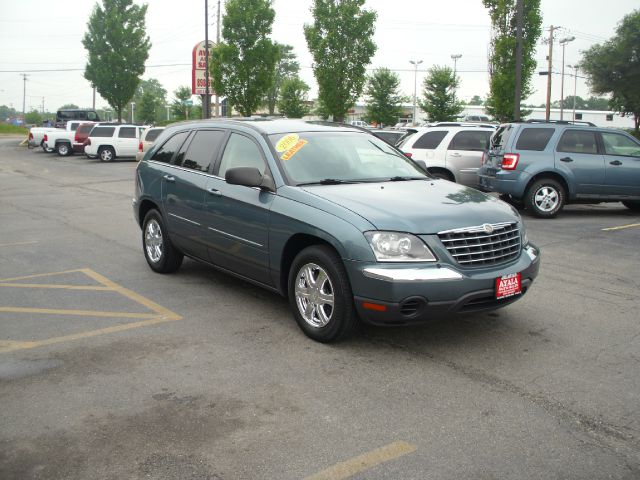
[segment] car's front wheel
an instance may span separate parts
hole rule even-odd
[[[565,204],[566,200],[566,193],[564,188],[558,181],[548,178],[543,178],[533,183],[528,189],[525,195],[524,202],[527,210],[537,217],[542,218],[553,218],[561,211]]]
[[[176,270],[181,266],[183,259],[183,254],[172,245],[166,230],[162,217],[158,211],[154,209],[149,211],[146,215],[143,222],[142,237],[143,249],[146,260],[150,267],[155,271],[159,273],[170,273]]]
[[[640,211],[640,201],[622,201],[623,205],[628,208],[635,211]]]
[[[115,153],[112,147],[102,147],[100,150],[98,155],[101,161],[105,162],[109,162],[113,160],[115,157]]]
[[[357,322],[357,315],[354,308],[352,292],[346,271],[340,258],[331,247],[321,245],[315,245],[302,250],[294,260],[289,275],[288,290],[289,300],[296,321],[305,334],[314,340],[325,343],[331,342],[346,337],[354,328]]]

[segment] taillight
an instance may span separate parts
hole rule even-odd
[[[78,130],[76,130],[74,138],[74,141],[77,143],[79,143],[79,137]]]
[[[481,160],[481,166],[485,164],[486,160],[486,152],[483,151],[482,153]]]
[[[48,136],[45,134],[43,138],[43,141],[46,141],[44,142],[48,141]]]
[[[139,142],[138,151],[141,152],[143,151],[143,143],[141,142]]]
[[[410,152],[403,152],[406,157],[411,158],[412,158],[412,153]]]
[[[29,140],[33,140],[33,138],[34,138],[32,133],[30,131],[29,136]]]
[[[517,166],[519,159],[519,154],[514,154],[508,153],[503,155],[503,159],[501,164],[501,168],[504,170],[515,170]]]

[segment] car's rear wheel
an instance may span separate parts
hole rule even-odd
[[[565,204],[566,200],[566,193],[564,187],[554,179],[544,178],[533,183],[528,189],[525,196],[524,201],[527,210],[537,217],[542,218],[553,218],[561,211]]]
[[[100,151],[99,151],[98,155],[101,161],[105,162],[109,162],[113,160],[115,157],[115,153],[112,147],[101,147]]]
[[[60,143],[56,146],[56,150],[59,156],[67,156],[71,155],[72,151],[72,150],[69,144],[65,143]]]
[[[181,266],[183,259],[183,254],[172,245],[166,230],[162,217],[158,211],[154,209],[147,213],[143,222],[142,235],[143,251],[148,264],[155,271],[159,273],[170,273],[176,270]]]
[[[352,292],[346,271],[341,260],[334,250],[327,246],[321,245],[315,245],[302,250],[293,261],[289,276],[288,288],[289,300],[296,321],[305,334],[314,340],[325,343],[336,341],[349,335],[353,330],[357,322],[357,315],[354,308]]]
[[[640,201],[622,201],[623,205],[628,208],[635,211],[640,211]]]

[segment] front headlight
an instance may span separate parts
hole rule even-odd
[[[372,249],[377,261],[382,262],[430,262],[437,261],[436,257],[422,240],[415,236],[407,233],[376,231],[364,232],[364,234]]]
[[[521,231],[521,237],[522,247],[523,247],[527,246],[529,242],[528,239],[525,226],[523,222],[521,221],[520,225]]]

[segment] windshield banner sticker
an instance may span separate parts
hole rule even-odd
[[[285,152],[290,149],[298,143],[299,138],[298,134],[293,133],[286,135],[280,139],[277,143],[275,147],[277,152]]]
[[[292,147],[281,156],[281,159],[285,161],[290,159],[294,155],[303,147],[309,142],[307,140],[303,140],[301,139]]]

